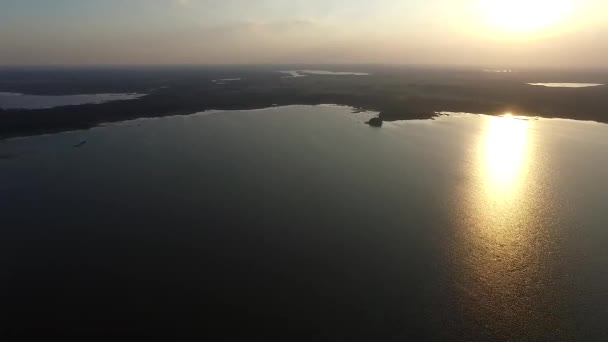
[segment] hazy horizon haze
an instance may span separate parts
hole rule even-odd
[[[603,20],[602,13],[608,13],[608,4],[600,0],[538,0],[505,2],[497,0],[430,1],[410,0],[349,1],[341,0],[284,1],[278,0],[168,0],[88,1],[62,0],[50,2],[31,0],[0,0],[3,10],[0,14],[0,65],[57,64],[78,65],[155,64],[388,64],[528,66],[606,68],[608,58],[608,23]]]

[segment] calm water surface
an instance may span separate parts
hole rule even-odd
[[[553,88],[582,88],[593,87],[604,86],[604,84],[590,83],[527,83],[530,85],[546,87]]]
[[[338,71],[316,70],[291,70],[287,71],[278,71],[281,73],[290,75],[286,77],[291,78],[305,77],[311,75],[339,76],[369,76],[372,74],[361,72],[342,72]]]
[[[608,339],[608,248],[608,181],[608,125],[586,122],[454,114],[432,120],[389,123],[377,130],[362,123],[374,113],[351,113],[351,109],[334,106],[294,106],[252,111],[212,112],[189,116],[133,121],[84,131],[0,141],[1,281],[0,333],[4,336],[147,337],[176,339],[197,336],[220,340],[239,335],[255,340],[381,341],[424,340],[600,341]]]

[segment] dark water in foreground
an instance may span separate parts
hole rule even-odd
[[[295,106],[255,111],[225,112],[129,122],[91,130],[0,142],[0,263],[0,333],[3,340],[63,336],[113,340],[140,337],[175,340],[212,336],[214,341],[242,335],[246,340],[365,341],[439,340],[596,341],[608,340],[608,211],[608,125],[562,120],[526,120],[466,115],[443,117],[433,121],[413,121],[388,124],[377,130],[362,124],[368,114],[352,114],[348,108]]]

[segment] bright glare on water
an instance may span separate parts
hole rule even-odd
[[[485,186],[490,197],[499,200],[507,199],[514,195],[523,180],[524,173],[529,157],[529,130],[530,122],[524,118],[516,118],[509,115],[502,117],[494,117],[488,118],[488,122],[483,135],[483,139],[479,144],[483,154],[483,165],[482,172],[487,183]]]

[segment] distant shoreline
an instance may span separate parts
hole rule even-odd
[[[226,70],[204,70],[197,73],[166,70],[143,72],[139,70],[117,73],[110,78],[103,73],[95,71],[82,75],[75,71],[64,71],[79,81],[61,81],[62,71],[49,74],[49,81],[39,82],[41,76],[34,73],[31,80],[20,74],[11,75],[13,80],[0,80],[0,92],[64,95],[83,93],[131,93],[150,94],[137,99],[30,110],[0,109],[0,139],[93,128],[101,124],[145,118],[193,114],[209,110],[247,110],[289,105],[317,105],[330,103],[378,113],[382,121],[430,119],[440,112],[462,112],[495,115],[513,113],[518,115],[593,121],[608,123],[608,87],[560,88],[532,86],[527,84],[549,79],[558,79],[564,83],[585,81],[582,76],[561,76],[552,74],[502,73],[387,69],[383,68],[357,70],[363,77],[337,73],[311,74],[307,77],[284,78],[282,73],[235,68]],[[608,84],[608,74],[592,81]]]

